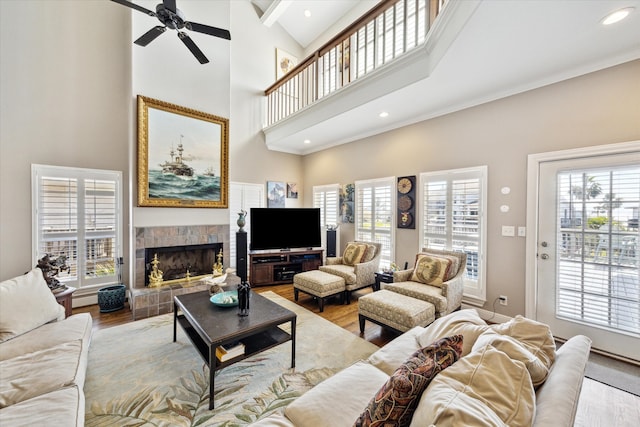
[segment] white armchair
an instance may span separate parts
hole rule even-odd
[[[425,279],[423,274],[414,274],[416,267],[394,272],[394,282],[382,284],[385,289],[429,302],[435,306],[437,319],[460,308],[464,289],[464,276],[466,272],[466,266],[467,254],[460,252],[424,248],[416,257],[416,263],[420,262],[423,255],[433,255],[434,257],[451,261],[449,271],[440,271],[440,277],[431,281]],[[439,275],[434,272],[434,276]]]
[[[349,303],[352,291],[375,285],[375,272],[378,271],[380,259],[381,243],[359,241],[348,242],[342,256],[338,257],[328,257],[325,265],[318,267],[321,271],[341,277],[345,280],[345,293],[347,303]]]

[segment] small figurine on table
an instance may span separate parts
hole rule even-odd
[[[70,267],[66,263],[67,258],[64,254],[54,257],[46,253],[43,258],[39,259],[36,267],[40,268],[42,270],[44,278],[51,291],[55,293],[60,292],[66,289],[66,285],[62,284],[56,277],[60,272],[70,271]]]

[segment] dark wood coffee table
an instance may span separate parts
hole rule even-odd
[[[296,314],[289,310],[252,291],[250,297],[250,306],[249,315],[244,317],[238,316],[238,307],[219,307],[210,302],[209,291],[174,296],[174,318],[173,341],[176,342],[177,324],[181,326],[210,369],[210,394],[209,409],[214,409],[214,373],[218,370],[258,353],[290,340],[292,341],[291,352],[291,367],[295,368],[295,348]],[[245,354],[223,362],[219,361],[216,356],[217,346],[233,343],[239,340],[245,345]],[[291,322],[291,333],[287,333],[277,326]]]

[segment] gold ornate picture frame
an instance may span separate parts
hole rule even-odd
[[[138,126],[138,207],[173,207],[228,208],[228,119],[199,111],[138,95],[137,100]]]

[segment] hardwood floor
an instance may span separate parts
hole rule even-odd
[[[577,412],[575,426],[586,427],[637,427],[640,423],[640,397],[585,378]],[[319,313],[317,302],[311,297],[303,293],[300,294],[297,304],[315,313],[337,325],[377,345],[382,346],[395,338],[397,334],[367,321],[364,335],[360,335],[357,312],[357,298],[372,291],[368,288],[354,293],[351,304],[341,305],[331,299],[325,305],[323,313]],[[134,321],[127,302],[124,309],[110,313],[100,313],[98,305],[77,308],[73,308],[73,313],[89,312],[92,316],[94,331]],[[293,287],[289,285],[254,287],[255,292],[271,291],[294,302]]]

